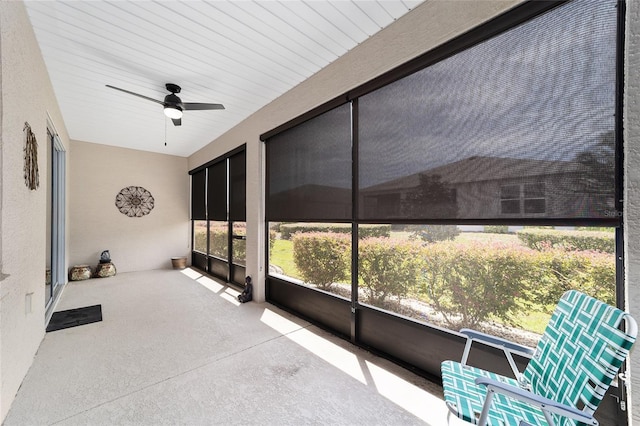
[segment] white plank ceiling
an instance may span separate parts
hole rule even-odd
[[[27,0],[25,4],[37,37],[70,138],[77,140],[183,156],[189,156],[261,108],[417,6],[423,0],[346,0],[284,1],[280,0],[154,1],[45,1]],[[209,111],[185,111],[180,128],[163,115],[162,105],[108,88],[107,84],[159,100],[168,94],[164,83],[175,83],[182,87],[181,98],[183,102],[223,103],[226,109]]]

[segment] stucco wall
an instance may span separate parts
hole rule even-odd
[[[171,268],[171,257],[188,255],[190,251],[189,184],[186,158],[76,141],[71,141],[72,151],[70,165],[70,265],[87,264],[95,266],[103,249],[108,249],[118,272]],[[154,208],[148,215],[141,217],[129,217],[121,213],[115,206],[116,195],[127,186],[142,186],[154,196]]]
[[[227,152],[242,144],[247,142],[247,274],[254,278],[254,297],[259,301],[264,300],[264,243],[264,205],[263,201],[264,187],[264,145],[258,140],[260,135],[348,91],[390,70],[497,15],[518,4],[519,0],[469,1],[439,1],[423,3],[418,7],[314,75],[257,112],[222,136],[189,157],[189,170],[194,168]]]
[[[1,68],[0,91],[3,105],[1,119],[0,147],[2,163],[0,169],[1,180],[0,301],[0,421],[5,417],[25,374],[29,368],[44,334],[45,306],[46,225],[47,179],[48,166],[46,129],[48,112],[51,117],[63,143],[68,147],[68,139],[49,78],[24,7],[22,2],[4,2],[0,3],[0,40]],[[38,163],[40,174],[40,188],[31,192],[25,185],[23,174],[23,128],[25,121],[30,124],[39,144]],[[26,306],[26,297],[31,294],[31,306]]]
[[[624,172],[624,216],[625,250],[626,254],[625,263],[625,276],[627,291],[627,309],[640,321],[640,172],[640,5],[637,0],[627,1],[625,57],[624,126],[625,147],[624,152],[625,163]],[[632,383],[630,397],[633,402],[631,406],[631,415],[634,424],[640,423],[640,342],[632,352],[630,365]]]

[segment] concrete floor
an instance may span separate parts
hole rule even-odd
[[[237,291],[190,269],[164,270],[119,274],[115,277],[72,282],[65,288],[56,311],[101,304],[104,321],[47,333],[3,425],[206,425],[211,424],[310,425],[447,425],[447,414],[440,387],[390,362],[361,349],[266,303],[239,304],[235,298]],[[451,418],[450,425],[460,425],[459,420]]]

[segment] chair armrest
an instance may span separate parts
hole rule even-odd
[[[528,387],[528,384],[520,372],[510,352],[515,352],[524,355],[533,356],[535,350],[533,349],[499,337],[494,336],[470,329],[461,329],[460,333],[466,336],[467,340],[463,353],[461,364],[466,365],[473,341],[478,341],[484,344],[501,349],[503,352],[512,370],[514,377],[520,382],[522,387]]]
[[[598,421],[592,416],[573,407],[565,405],[523,389],[494,379],[483,377],[479,377],[474,381],[478,385],[482,385],[486,386],[488,390],[496,392],[525,402],[532,405],[540,407],[544,412],[553,413],[590,425],[598,425]],[[545,413],[545,417],[549,416]]]
[[[534,349],[496,336],[494,336],[470,329],[461,329],[460,333],[464,335],[468,338],[500,348],[505,348],[513,352],[521,353],[532,357],[534,353]]]

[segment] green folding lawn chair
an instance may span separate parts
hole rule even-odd
[[[556,308],[535,351],[502,339],[469,330],[460,330],[468,337],[461,363],[446,360],[441,366],[445,401],[450,411],[463,420],[477,425],[508,426],[547,425],[551,426],[580,425],[599,425],[593,415],[628,354],[637,334],[637,322],[627,313],[575,290],[565,292]],[[467,365],[467,360],[473,341],[480,341],[503,350],[514,372],[515,378],[506,377]],[[512,357],[513,352],[532,356],[525,370],[520,374]],[[624,319],[627,327],[621,326]]]

